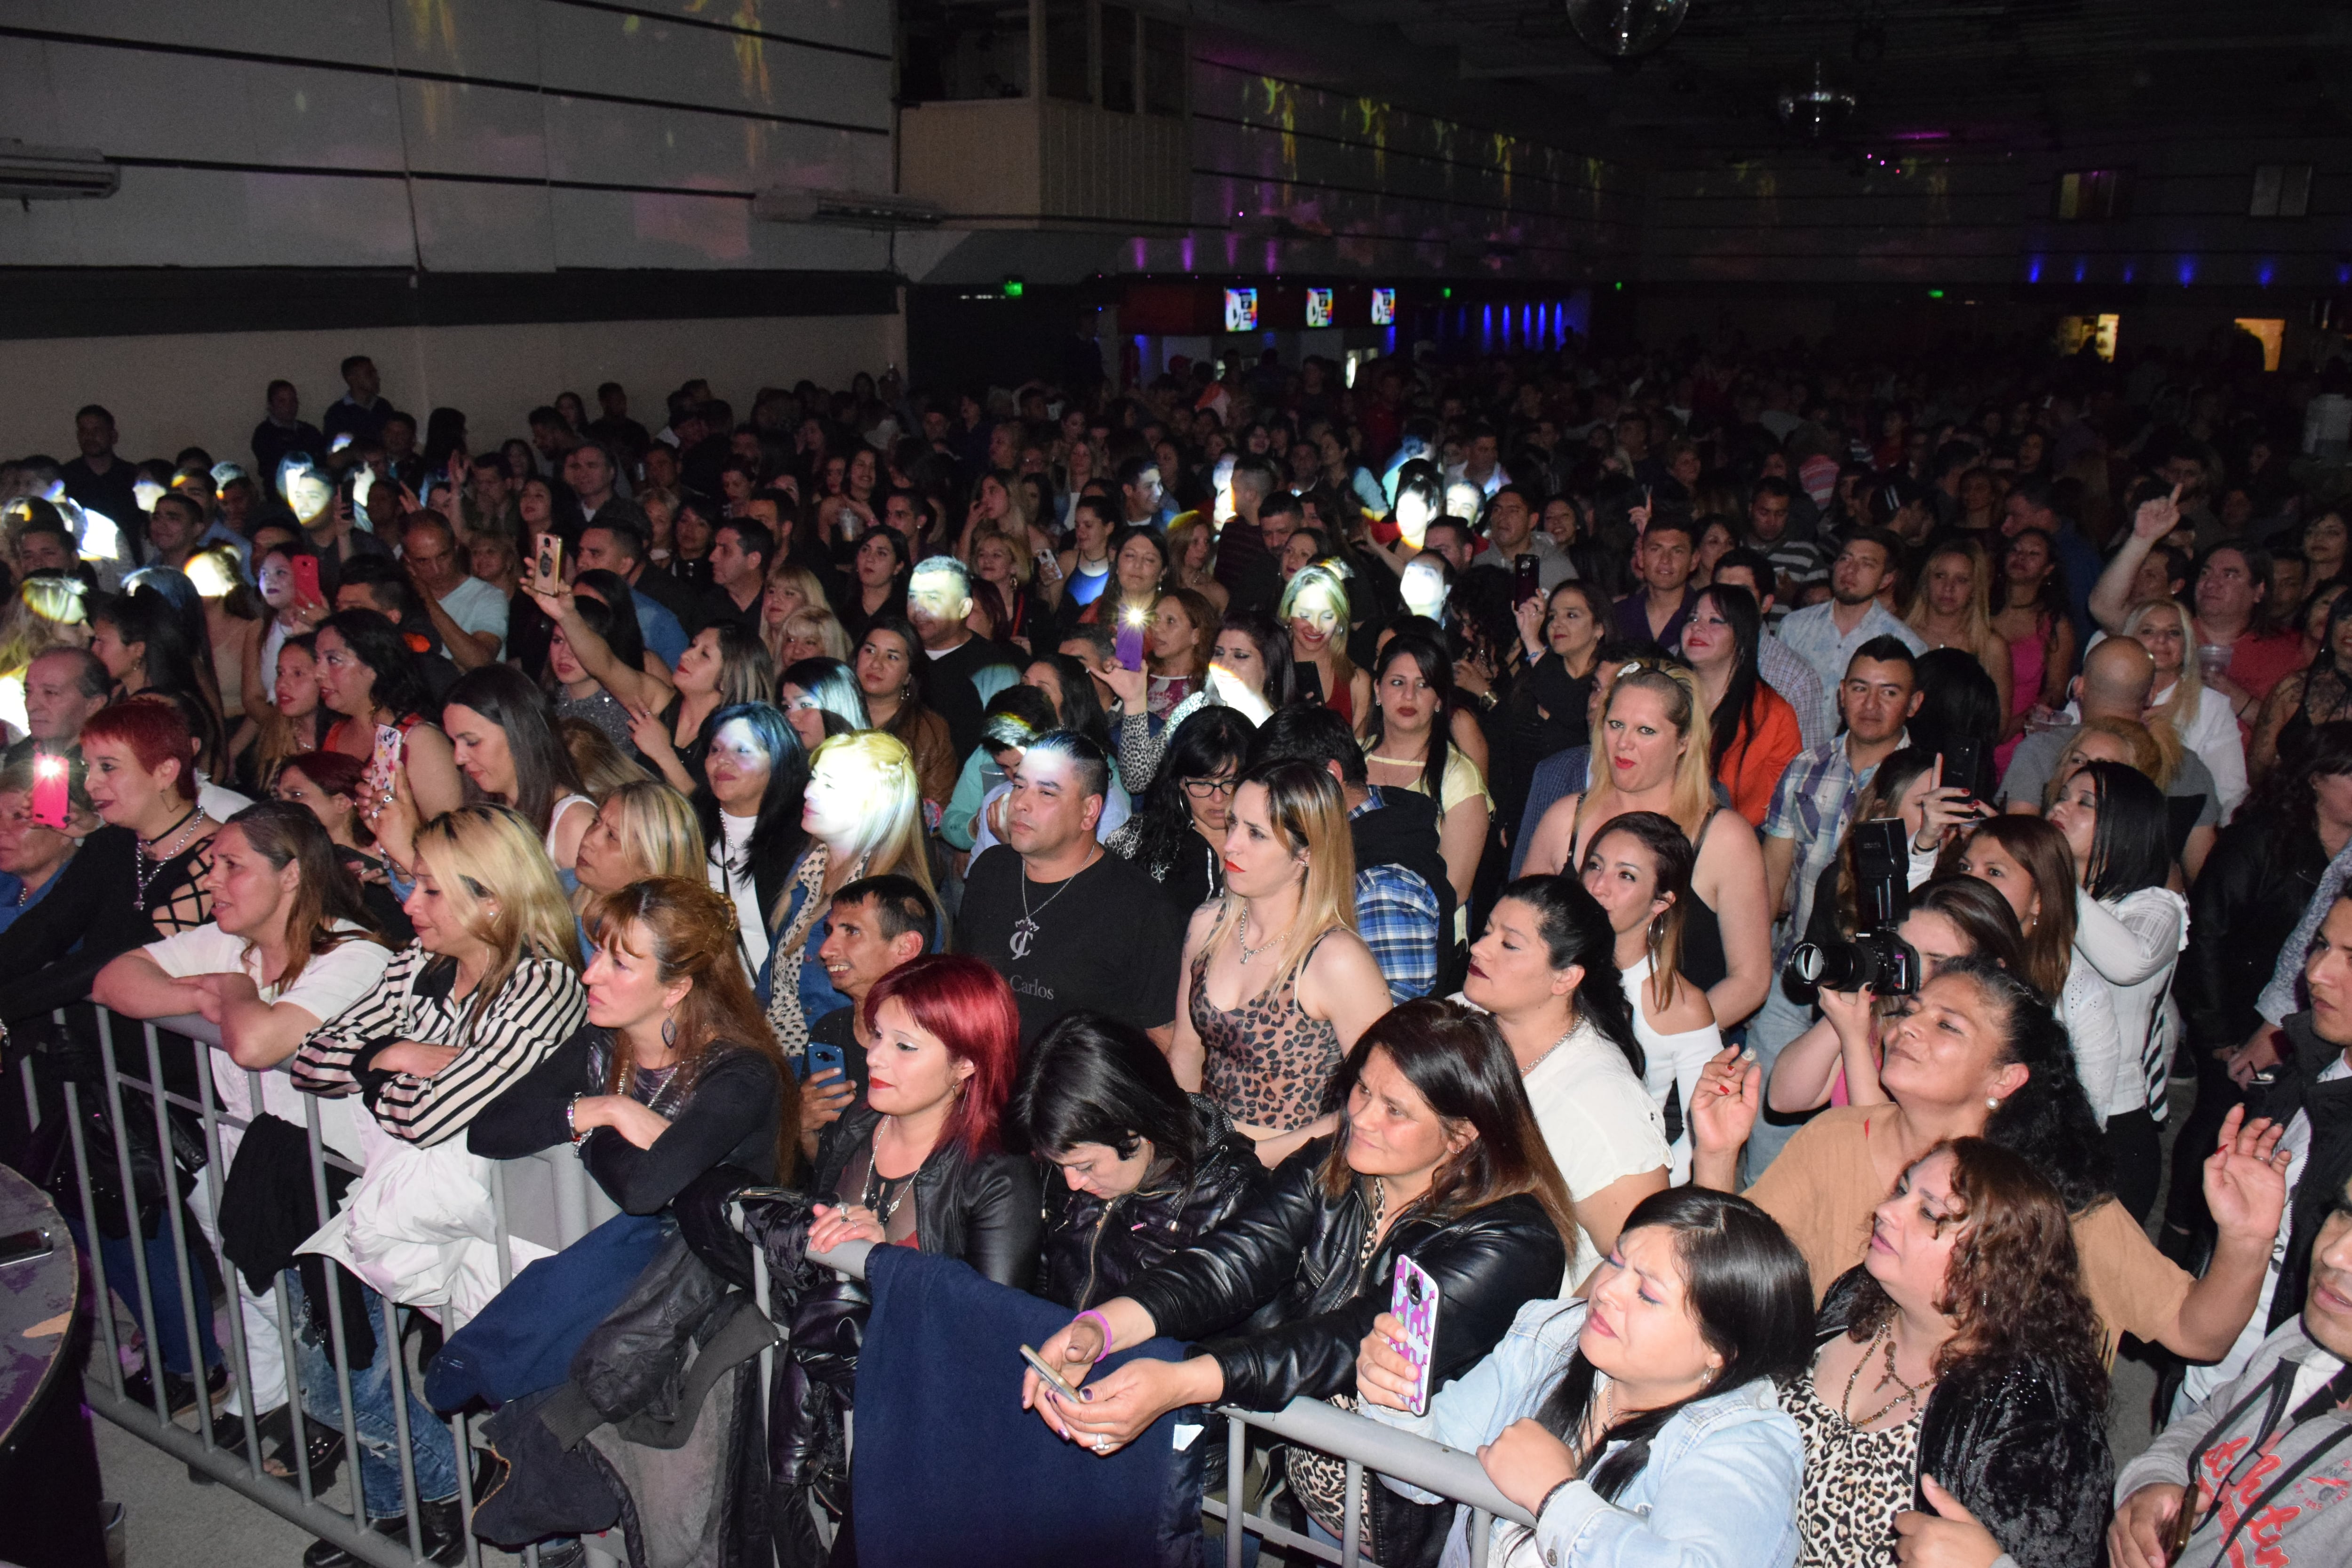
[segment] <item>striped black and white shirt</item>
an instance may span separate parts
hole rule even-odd
[[[526,956],[500,989],[468,1024],[471,998],[452,998],[457,962],[412,945],[393,957],[378,987],[347,1011],[324,1024],[302,1043],[289,1067],[296,1088],[331,1097],[359,1090],[387,1133],[421,1145],[432,1145],[464,1131],[473,1117],[573,1033],[585,1019],[585,993],[576,970],[559,959]],[[458,1047],[461,1053],[438,1073],[429,1077],[375,1069],[370,1065],[376,1052],[400,1040]]]

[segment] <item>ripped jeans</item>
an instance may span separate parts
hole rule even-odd
[[[370,1520],[392,1519],[404,1513],[399,1465],[398,1431],[390,1388],[390,1357],[400,1352],[383,1299],[372,1290],[364,1292],[376,1352],[372,1363],[351,1370],[354,1425],[360,1447],[359,1467],[366,1514]],[[410,1450],[419,1501],[442,1501],[457,1497],[459,1487],[454,1440],[448,1426],[416,1396],[413,1379],[404,1377]],[[341,1432],[342,1415],[331,1357],[332,1341],[328,1323],[313,1321],[302,1326],[294,1347],[305,1416]],[[292,1300],[304,1300],[299,1271],[289,1269],[284,1278]]]

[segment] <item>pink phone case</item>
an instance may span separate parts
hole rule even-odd
[[[393,727],[378,725],[376,729],[374,751],[365,775],[364,787],[371,797],[389,799],[393,792],[393,783],[401,763],[404,746],[402,731]]]
[[[1408,1257],[1399,1257],[1392,1289],[1391,1310],[1403,1326],[1398,1348],[1416,1370],[1416,1385],[1412,1404],[1412,1414],[1425,1415],[1430,1390],[1429,1379],[1440,1300],[1437,1284]]]

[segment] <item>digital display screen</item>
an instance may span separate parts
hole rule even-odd
[[[1395,316],[1395,289],[1391,288],[1376,288],[1370,290],[1370,325],[1386,326],[1393,324]]]
[[[1327,328],[1332,324],[1334,290],[1327,288],[1310,288],[1306,290],[1305,320],[1307,328]]]
[[[1257,330],[1259,320],[1259,292],[1255,287],[1224,289],[1223,326],[1226,331],[1253,331]]]

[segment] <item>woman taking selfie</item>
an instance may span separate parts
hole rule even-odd
[[[1396,1347],[1403,1324],[1383,1312],[1360,1344],[1355,1375],[1363,1414],[1381,1423],[1476,1456],[1498,1490],[1537,1516],[1536,1529],[1494,1521],[1486,1562],[1512,1568],[1611,1568],[1636,1563],[1698,1561],[1784,1568],[1796,1559],[1804,1448],[1796,1424],[1779,1408],[1779,1384],[1804,1367],[1812,1338],[1813,1306],[1804,1262],[1775,1222],[1743,1198],[1682,1187],[1652,1194],[1636,1207],[1586,1297],[1528,1301],[1491,1354],[1428,1396],[1425,1415],[1411,1415],[1417,1377]],[[1468,1509],[1456,1509],[1444,1568],[1466,1568],[1472,1560]],[[1384,1485],[1418,1502],[1434,1498],[1386,1477]]]
[[[405,640],[387,618],[370,611],[345,611],[328,617],[314,634],[320,704],[336,715],[322,747],[368,761],[373,758],[379,728],[397,729],[402,737],[401,763],[421,816],[426,819],[455,808],[464,800],[463,784],[448,738],[425,717],[431,700],[415,671]]]
[[[1532,875],[1505,886],[1472,953],[1461,998],[1490,1014],[1520,1071],[1537,1125],[1562,1175],[1576,1214],[1564,1289],[1574,1289],[1610,1254],[1626,1217],[1641,1202],[1668,1186],[1670,1156],[1660,1117],[1643,1085],[1643,1059],[1623,987],[1612,977],[1614,934],[1603,908],[1571,878]]]
[[[1566,1194],[1530,1114],[1517,1065],[1491,1021],[1459,1005],[1423,999],[1398,1005],[1360,1038],[1332,1087],[1346,1106],[1344,1132],[1306,1146],[1276,1171],[1268,1192],[1224,1226],[1131,1281],[1128,1290],[1049,1337],[1040,1352],[1075,1387],[1108,1352],[1160,1335],[1203,1343],[1184,1362],[1133,1361],[1095,1382],[1085,1403],[1068,1403],[1028,1374],[1023,1402],[1061,1436],[1104,1455],[1138,1437],[1160,1414],[1188,1404],[1233,1404],[1250,1410],[1280,1410],[1296,1396],[1353,1404],[1357,1347],[1388,1303],[1400,1258],[1408,1258],[1433,1281],[1442,1300],[1429,1378],[1439,1388],[1486,1357],[1526,1302],[1556,1295],[1574,1222]],[[1373,1487],[1366,1499],[1364,1549],[1383,1563],[1416,1562],[1451,1510],[1419,1507]],[[1290,1486],[1319,1530],[1336,1539],[1346,1500],[1339,1460],[1295,1447],[1285,1459]]]
[[[1615,937],[1612,958],[1628,1001],[1634,1038],[1642,1049],[1643,1085],[1672,1141],[1674,1179],[1688,1179],[1687,1110],[1700,1073],[1723,1046],[1704,994],[1677,971],[1693,857],[1689,842],[1671,820],[1650,813],[1632,813],[1616,818],[1595,837],[1582,870],[1582,885],[1604,910]]]
[[[1251,1144],[1211,1102],[1179,1088],[1161,1051],[1143,1033],[1114,1018],[1081,1011],[1067,1014],[1039,1037],[1008,1111],[1037,1156],[1059,1171],[1061,1181],[1047,1180],[1044,1258],[1035,1293],[1076,1311],[1119,1295],[1135,1278],[1222,1227],[1265,1187],[1268,1175]]]
[[[1170,1058],[1179,1082],[1206,1093],[1258,1147],[1268,1167],[1335,1126],[1326,1093],[1349,1050],[1390,1002],[1379,967],[1354,928],[1354,866],[1343,795],[1328,772],[1309,763],[1263,763],[1240,773],[1223,844],[1225,896],[1194,912],[1186,937]]]
[[[1041,1194],[1033,1162],[1003,1150],[1002,1121],[1017,1066],[1020,1016],[1006,981],[983,962],[966,955],[935,954],[916,958],[877,980],[862,1005],[876,1040],[868,1054],[866,1101],[845,1110],[821,1131],[808,1193],[818,1199],[807,1247],[824,1252],[850,1240],[916,1247],[927,1253],[961,1258],[988,1279],[1025,1290],[1035,1284],[1041,1230]]]
[[[1582,794],[1566,795],[1549,808],[1529,837],[1525,867],[1529,872],[1555,873],[1582,864],[1595,832],[1624,812],[1651,811],[1675,822],[1696,847],[1692,900],[1685,910],[1681,973],[1706,992],[1718,1026],[1728,1028],[1745,1020],[1761,1005],[1772,975],[1764,868],[1755,832],[1736,812],[1715,806],[1712,791],[1711,727],[1692,673],[1633,665],[1613,680],[1595,745],[1596,783]]]
[[[2284,1182],[2273,1154],[2280,1130],[2231,1114],[2204,1165],[2204,1189],[2221,1234],[2206,1276],[2195,1279],[2160,1255],[2115,1197],[2104,1143],[2075,1076],[2067,1037],[2037,993],[1981,958],[1955,958],[1921,988],[1914,1011],[1888,1024],[1879,1077],[1889,1103],[1824,1110],[1800,1130],[1747,1194],[1788,1228],[1822,1290],[1865,1256],[1870,1215],[1905,1171],[1947,1138],[1980,1137],[2024,1157],[2057,1186],[2070,1214],[2085,1289],[2103,1327],[2106,1354],[2126,1331],[2201,1362],[2225,1353],[2253,1310],[2284,1204]],[[1703,1077],[1693,1110],[1694,1184],[1727,1191],[1759,1101],[1761,1071],[1724,1054]]]
[[[1106,848],[1143,867],[1186,916],[1225,891],[1223,845],[1231,822],[1231,807],[1254,728],[1234,710],[1212,706],[1198,710],[1176,727],[1156,778],[1135,815],[1104,841]]]
[[[1697,677],[1701,696],[1710,710],[1710,764],[1736,810],[1754,826],[1762,828],[1780,774],[1804,746],[1794,709],[1762,679],[1756,658],[1763,626],[1754,595],[1738,584],[1726,584],[1699,590],[1683,633],[1682,648]]]
[[[721,622],[696,634],[676,668],[674,694],[660,710],[632,710],[629,738],[641,754],[678,793],[691,795],[700,785],[709,737],[705,727],[712,715],[727,707],[774,701],[777,672],[765,646],[731,623]]]
[[[2045,820],[2063,835],[2077,870],[2074,948],[2106,984],[2122,1048],[2106,1095],[2093,1101],[2103,1112],[2118,1197],[2135,1218],[2144,1220],[2157,1195],[2163,1153],[2151,1108],[2160,1103],[2169,1079],[2174,1047],[2173,1015],[2166,1001],[2179,956],[2188,943],[2188,901],[2165,885],[2172,867],[2166,843],[2167,813],[2164,795],[2145,775],[2119,763],[2095,761],[2066,778]]]
[[[1392,637],[1377,656],[1372,679],[1374,702],[1363,727],[1366,769],[1371,784],[1417,793],[1437,802],[1441,815],[1440,845],[1458,911],[1454,940],[1466,940],[1470,891],[1486,840],[1494,805],[1478,766],[1452,741],[1454,662],[1435,642],[1409,632]]]
[[[1818,1351],[1781,1398],[1804,1436],[1804,1494],[1796,1514],[1801,1564],[1840,1565],[1883,1558],[1889,1536],[1900,1536],[1905,1561],[1934,1550],[1936,1562],[1990,1563],[1999,1556],[2023,1568],[2080,1568],[2098,1562],[2114,1473],[2105,1434],[2106,1357],[2098,1318],[2084,1289],[2064,1203],[2024,1157],[1975,1137],[1937,1143],[1900,1174],[1892,1194],[1874,1209],[1865,1259],[1831,1287],[1817,1321]]]

